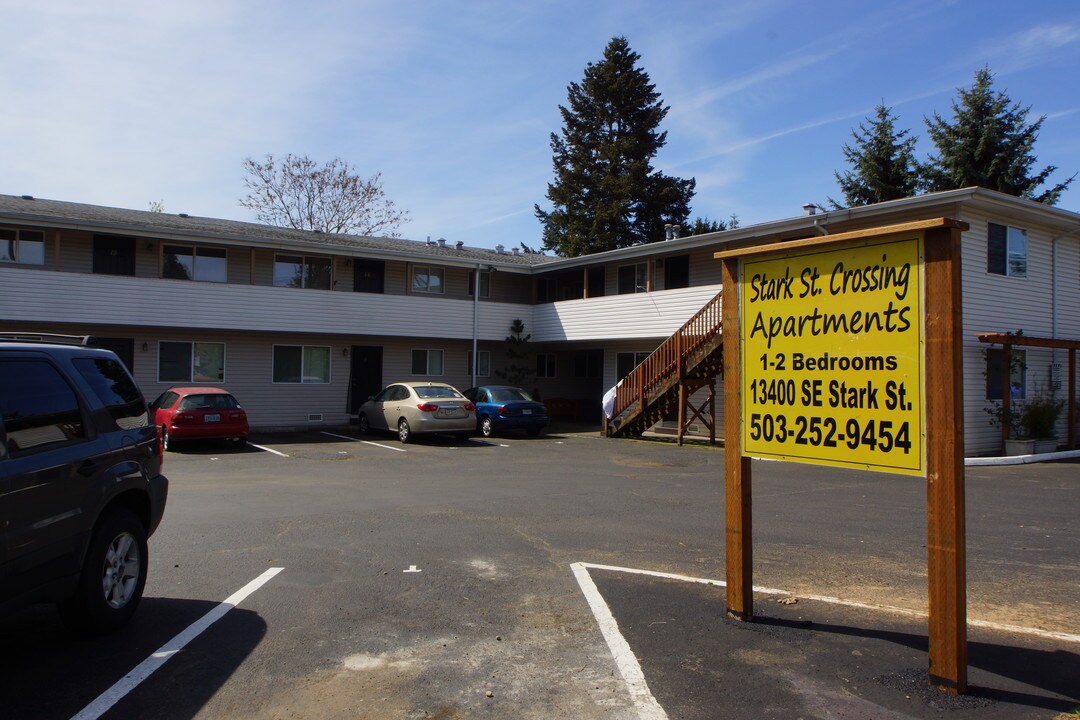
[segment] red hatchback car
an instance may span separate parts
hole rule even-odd
[[[232,441],[235,447],[241,448],[246,445],[249,428],[246,413],[232,394],[222,388],[208,387],[173,387],[161,394],[150,406],[165,449],[169,449],[171,444],[179,441],[209,439],[224,439]]]

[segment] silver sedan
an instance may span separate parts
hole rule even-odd
[[[476,430],[475,405],[449,384],[430,382],[403,382],[389,385],[362,405],[358,414],[358,425],[362,434],[374,431],[395,431],[403,444],[410,442],[414,435],[426,433],[449,433],[461,440],[467,440]]]

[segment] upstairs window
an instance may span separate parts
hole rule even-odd
[[[223,283],[227,282],[227,254],[225,248],[217,248],[171,245],[164,245],[163,250],[162,277],[172,279],[191,280]]]
[[[993,274],[1017,277],[1026,277],[1027,271],[1027,233],[1024,229],[992,223],[988,223],[987,266],[987,272]]]
[[[426,266],[414,266],[412,274],[412,283],[411,287],[413,293],[434,294],[444,294],[444,270],[441,268]]]
[[[40,231],[0,229],[0,262],[36,265],[44,265],[45,259],[44,234]]]
[[[490,351],[478,351],[477,356],[478,361],[474,373],[473,368],[473,354],[470,350],[467,354],[467,366],[470,376],[474,374],[479,377],[487,377],[491,376]]]
[[[623,294],[640,293],[647,292],[648,273],[646,262],[618,267],[618,293]]]
[[[490,298],[490,289],[491,271],[479,271],[479,283],[480,291],[479,296],[482,298]],[[476,270],[469,272],[469,288],[468,292],[471,297],[474,293],[474,286],[476,282]]]
[[[327,290],[331,289],[331,258],[320,257],[285,255],[276,255],[274,266],[274,286],[281,287],[320,289]]]

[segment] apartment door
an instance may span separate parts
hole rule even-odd
[[[97,346],[115,353],[120,359],[129,372],[134,374],[134,340],[130,338],[97,337]]]
[[[103,274],[135,276],[135,239],[131,237],[100,235],[95,235],[93,241],[93,273],[98,274]]]
[[[354,263],[354,292],[379,293],[384,293],[385,262],[380,260],[356,259]]]
[[[382,388],[383,347],[379,346],[351,346],[351,362],[349,392],[347,403],[347,410],[350,415],[357,413],[360,407],[369,397],[377,394]]]

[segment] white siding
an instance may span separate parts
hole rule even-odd
[[[720,291],[720,286],[702,286],[674,290],[609,296],[536,305],[533,314],[532,338],[540,342],[550,341],[648,338],[667,337],[680,327]]]

